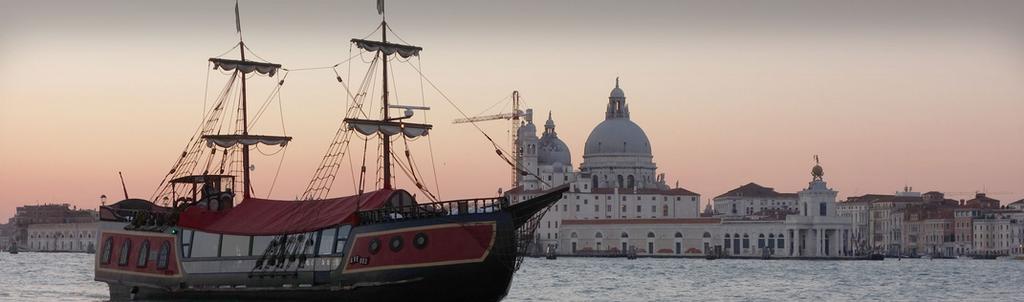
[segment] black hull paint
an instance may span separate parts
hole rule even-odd
[[[156,286],[147,286],[143,283],[109,282],[112,301],[134,300],[207,300],[230,301],[296,301],[475,301],[500,301],[507,295],[517,264],[517,234],[525,222],[559,200],[568,187],[562,186],[537,197],[496,212],[435,217],[357,226],[353,228],[350,238],[356,238],[361,234],[449,224],[495,223],[494,242],[483,260],[476,262],[390,269],[353,273],[345,273],[345,263],[330,273],[329,282],[298,288],[267,287],[229,288],[171,288]],[[246,276],[226,274],[222,277],[245,280]],[[355,240],[350,240],[345,249],[351,251]],[[187,284],[189,279],[186,271],[184,280]],[[445,244],[442,239],[432,244]]]

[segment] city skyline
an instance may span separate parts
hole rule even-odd
[[[549,109],[576,163],[580,163],[587,132],[602,119],[608,92],[620,76],[634,119],[650,136],[655,162],[668,180],[709,198],[751,181],[791,193],[809,182],[813,155],[820,154],[829,182],[842,197],[872,193],[890,194],[909,184],[919,191],[1011,193],[990,196],[1008,203],[1024,197],[1024,159],[1019,155],[1024,146],[1024,105],[1021,18],[1005,12],[1021,5],[1011,2],[983,7],[944,2],[924,8],[896,3],[865,20],[873,6],[838,5],[804,6],[819,18],[796,18],[781,5],[757,14],[754,8],[726,5],[653,3],[613,10],[618,5],[601,1],[583,5],[526,3],[493,5],[449,3],[443,7],[460,7],[462,14],[394,0],[388,15],[399,34],[424,47],[423,71],[471,115],[519,90],[541,124]],[[122,193],[116,171],[124,171],[130,196],[148,198],[201,118],[207,59],[236,43],[231,1],[161,4],[163,10],[124,2],[23,4],[2,3],[0,62],[0,139],[7,142],[0,152],[0,217],[10,217],[19,204],[71,202],[78,207],[95,207],[103,193],[116,202]],[[349,56],[347,38],[364,36],[375,24],[370,14],[345,11],[340,4],[318,2],[282,10],[283,3],[242,1],[241,12],[247,43],[257,54],[294,69],[331,65]],[[328,70],[290,74],[283,93],[286,132],[294,137],[272,197],[288,199],[301,193],[340,122],[346,97]],[[508,186],[508,168],[472,127],[449,123],[458,116],[440,97],[427,95],[442,198],[489,194]],[[410,77],[397,79],[402,102],[419,105],[419,85]],[[255,184],[269,185],[279,158],[256,160]],[[507,122],[480,123],[489,134],[506,142]],[[352,194],[347,172],[341,172],[333,196]],[[225,79],[212,71],[208,88],[215,93]],[[515,11],[531,12],[531,23],[518,27]],[[710,16],[743,19],[735,25]]]

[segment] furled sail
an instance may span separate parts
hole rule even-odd
[[[214,64],[214,69],[220,69],[226,71],[238,70],[243,73],[247,74],[255,71],[263,75],[274,76],[282,66],[279,64],[269,63],[228,59],[216,58],[211,58],[208,60]]]
[[[422,51],[422,47],[407,45],[397,44],[375,41],[359,39],[352,39],[351,42],[361,49],[371,52],[374,52],[380,50],[386,55],[391,55],[397,52],[401,57],[406,58],[413,56],[418,56],[420,51]]]
[[[427,135],[432,126],[428,124],[422,124],[395,122],[374,120],[352,119],[344,119],[349,128],[356,131],[364,135],[373,135],[380,133],[386,136],[390,136],[401,133],[407,137],[412,138]]]
[[[203,137],[207,142],[207,147],[212,147],[215,145],[224,148],[231,147],[237,145],[253,145],[257,144],[285,146],[293,137],[283,136],[246,135],[204,135]]]

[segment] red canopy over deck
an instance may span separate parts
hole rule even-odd
[[[358,210],[367,210],[379,208],[387,204],[396,191],[408,195],[404,191],[388,190],[380,190],[357,195],[330,199],[303,201],[285,201],[250,198],[230,209],[219,211],[212,211],[200,206],[190,207],[181,214],[178,225],[184,228],[188,228],[210,233],[238,235],[270,235],[293,234],[313,231],[341,224],[355,223],[358,219],[356,214],[358,200]]]

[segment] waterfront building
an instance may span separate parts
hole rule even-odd
[[[920,204],[924,201],[921,196],[876,195],[876,197],[871,201],[869,231],[870,236],[868,244],[874,252],[880,252],[890,255],[902,255],[903,231],[903,217],[901,210],[912,205]]]
[[[927,255],[949,257],[955,256],[955,221],[954,212],[958,204],[955,200],[944,199],[943,193],[935,192],[929,192],[922,196],[922,203],[910,205],[901,210],[904,225],[900,244],[905,254],[912,255]]]
[[[28,240],[23,246],[27,247],[29,251],[46,252],[95,252],[96,248],[96,240],[98,233],[98,221],[91,222],[51,223],[29,225],[27,229],[28,235]]]
[[[845,201],[836,203],[836,215],[843,217],[848,217],[851,221],[851,241],[854,246],[854,250],[860,254],[864,254],[871,250],[868,243],[869,235],[869,231],[871,198],[848,197]]]
[[[10,219],[10,223],[13,224],[13,233],[12,235],[21,247],[27,247],[26,243],[29,238],[28,228],[32,225],[39,224],[83,223],[94,222],[98,220],[98,214],[95,210],[79,209],[75,208],[66,203],[61,204],[26,205],[16,208],[15,216]]]
[[[796,213],[798,208],[796,208],[798,197],[797,193],[780,193],[769,187],[765,187],[752,182],[732,190],[718,196],[713,199],[716,216],[733,218],[747,216],[766,216],[772,213]]]
[[[541,136],[537,137],[532,115],[528,114],[517,132],[518,145],[522,155],[519,167],[525,171],[517,177],[517,186],[505,193],[514,203],[528,199],[552,187],[567,184],[570,188],[540,221],[534,242],[536,252],[552,246],[561,254],[590,255],[611,255],[632,252],[648,256],[697,256],[712,253],[741,257],[847,257],[855,254],[855,239],[850,217],[837,215],[836,192],[829,188],[823,179],[823,169],[817,165],[812,169],[812,180],[805,189],[797,193],[780,193],[771,188],[750,183],[720,195],[708,203],[704,216],[700,212],[700,195],[679,186],[669,186],[653,161],[650,141],[641,127],[632,121],[624,92],[617,80],[605,107],[604,120],[592,130],[584,147],[583,161],[574,172],[569,148],[558,136],[550,112]]]
[[[12,224],[0,224],[0,251],[7,251],[11,244],[13,244],[13,231]]]
[[[1024,199],[1022,199],[1015,202],[1011,203],[1007,205],[1007,208],[1020,210],[1024,210]]]
[[[1022,254],[1022,250],[1024,243],[1024,225],[1022,222],[1024,215],[1021,210],[1013,209],[991,209],[973,219],[973,250],[974,254],[999,256],[1000,255],[1017,255]]]
[[[574,170],[569,148],[558,136],[555,123],[550,112],[541,136],[537,137],[532,115],[527,115],[522,126],[517,130],[518,143],[522,156],[520,166],[525,172],[518,175],[517,186],[505,193],[514,203],[526,200],[547,189],[565,184],[570,185],[570,191],[563,195],[563,199],[555,204],[541,220],[536,233],[534,252],[539,251],[548,246],[559,247],[560,251],[573,251],[566,238],[575,231],[577,239],[583,239],[581,234],[590,221],[603,225],[628,225],[639,221],[658,220],[660,224],[698,217],[700,195],[686,189],[667,185],[663,174],[657,174],[649,140],[642,128],[631,120],[624,92],[616,79],[616,86],[612,90],[605,108],[605,119],[592,130],[585,144],[583,159],[578,171]],[[619,251],[622,245],[590,240],[594,244],[601,244],[601,251]],[[639,232],[630,237],[627,230],[627,238],[644,239],[647,232]],[[569,225],[581,229],[565,230]],[[598,234],[586,231],[588,237]]]

